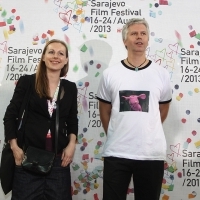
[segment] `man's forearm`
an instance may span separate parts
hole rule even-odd
[[[160,109],[160,113],[162,124],[164,122],[167,117],[169,109],[169,107],[170,103],[166,103],[168,104],[160,104],[159,109]]]
[[[100,117],[101,121],[106,134],[107,134],[108,127],[110,119],[111,114],[111,110],[112,106],[113,105],[102,102],[99,102],[100,107],[99,105]]]
[[[105,116],[106,115],[103,116],[102,117],[100,113],[100,117],[105,133],[107,134],[108,127],[110,119],[110,116],[109,115]]]

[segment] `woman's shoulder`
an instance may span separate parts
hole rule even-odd
[[[31,75],[24,74],[26,75],[21,76],[17,82],[17,85],[24,84],[26,84],[30,82],[35,80],[35,74],[29,74]]]
[[[75,82],[70,81],[66,79],[62,79],[62,83],[66,85],[76,85]]]
[[[68,80],[66,79],[62,79],[62,83],[61,83],[64,87],[69,89],[75,91],[77,90],[76,83]]]
[[[26,74],[22,76],[21,76],[19,80],[29,81],[30,80],[34,80],[35,78],[35,74]]]

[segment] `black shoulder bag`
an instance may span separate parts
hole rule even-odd
[[[13,181],[15,166],[15,161],[12,150],[11,151],[10,144],[6,141],[4,141],[1,158],[0,173],[1,184],[3,191],[5,195],[9,193],[12,189],[12,185]],[[24,129],[22,125],[22,121],[24,125],[24,123],[26,119],[25,111],[26,111],[28,103],[30,98],[31,92],[31,76],[29,82],[28,80],[29,85],[28,85],[26,93],[19,112],[21,116],[18,117],[17,121],[18,126],[17,137],[19,137],[17,143],[18,141],[18,144],[21,148],[22,141],[20,140],[24,137],[23,136],[19,134],[23,134]],[[27,78],[29,78],[28,75]]]
[[[30,146],[28,147],[24,158],[22,162],[22,166],[24,169],[34,173],[37,174],[45,175],[49,173],[51,170],[53,166],[54,159],[57,154],[58,133],[59,129],[59,105],[61,89],[61,84],[60,82],[60,86],[56,104],[56,116],[55,135],[55,152],[51,152],[46,150],[41,149]]]

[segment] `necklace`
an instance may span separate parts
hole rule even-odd
[[[142,64],[137,67],[133,65],[128,61],[128,57],[127,56],[127,61],[133,68],[134,66],[135,71],[137,72],[140,67],[146,62],[146,57],[145,60]]]

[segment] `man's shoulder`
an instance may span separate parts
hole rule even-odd
[[[152,61],[151,63],[151,67],[155,69],[159,72],[166,74],[168,73],[167,69],[157,63],[156,63]]]
[[[103,71],[105,72],[103,73],[114,73],[112,72],[118,70],[122,67],[122,63],[121,62],[117,62],[117,63],[111,65]]]

